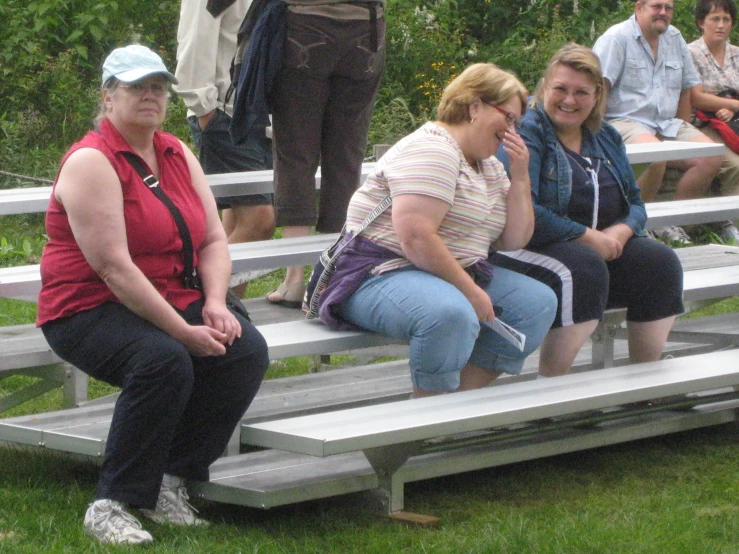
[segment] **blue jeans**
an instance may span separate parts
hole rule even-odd
[[[358,326],[394,338],[410,341],[410,366],[413,385],[424,390],[437,392],[457,390],[460,382],[460,370],[469,362],[486,369],[513,374],[520,374],[525,358],[539,346],[549,329],[556,313],[557,299],[551,288],[535,280],[506,269],[494,267],[493,279],[485,289],[495,306],[502,310],[500,319],[527,336],[523,353],[486,326],[481,325],[471,304],[455,286],[429,273],[413,268],[394,271],[369,278],[340,308],[342,317]]]

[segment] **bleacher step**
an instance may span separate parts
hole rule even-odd
[[[355,368],[289,377],[264,381],[257,396],[241,422],[257,422],[282,417],[303,415],[397,400],[407,399],[411,387],[407,361],[401,360]],[[65,452],[95,456],[102,455],[114,407],[115,397],[108,397],[109,401],[103,404],[94,404],[77,408],[4,419],[0,419],[0,440],[34,446],[39,446]]]
[[[717,404],[710,404],[685,412],[668,411],[622,419],[594,426],[578,427],[575,420],[572,427],[533,434],[524,438],[505,440],[417,456],[408,460],[402,470],[402,481],[406,483],[552,456],[737,421],[739,400]],[[212,465],[210,482],[195,484],[189,488],[192,496],[218,502],[261,508],[270,508],[293,503],[370,490],[377,487],[377,478],[368,461],[361,452],[319,458],[274,450],[265,450],[220,459]]]

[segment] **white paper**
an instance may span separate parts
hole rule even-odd
[[[525,346],[526,336],[504,322],[501,319],[497,318],[492,321],[483,321],[484,324],[504,338],[507,341],[521,351],[523,351]]]

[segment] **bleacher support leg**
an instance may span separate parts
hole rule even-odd
[[[88,400],[88,376],[83,372],[72,365],[67,363],[63,363],[64,373],[64,383],[63,387],[64,397],[64,407],[69,408],[77,407]]]
[[[429,527],[439,527],[441,521],[437,518],[403,511],[404,505],[404,484],[400,470],[407,460],[412,456],[420,452],[420,441],[390,446],[373,448],[363,450],[378,479],[378,488],[372,492],[380,504],[378,511],[382,515],[398,522],[410,525]]]
[[[625,310],[618,310],[617,312],[611,313],[607,313],[602,321],[600,321],[591,336],[592,346],[592,364],[595,369],[609,368],[614,366],[614,341],[616,337],[616,331],[625,319]]]

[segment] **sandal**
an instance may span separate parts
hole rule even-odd
[[[283,281],[278,288],[268,293],[266,297],[267,301],[273,304],[295,309],[300,309],[302,306],[303,297],[305,293],[305,287],[302,282],[286,285]],[[280,299],[274,300],[269,298],[273,295],[277,295]]]

